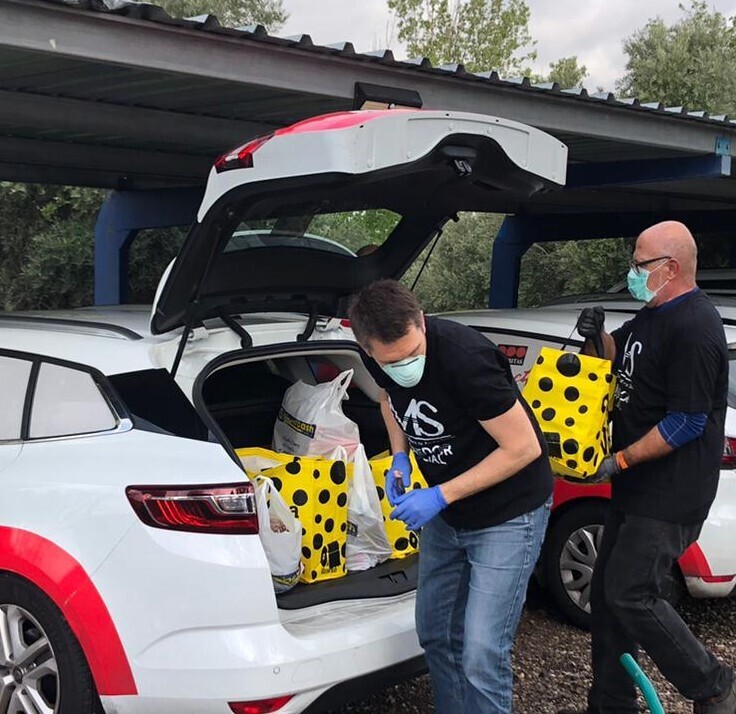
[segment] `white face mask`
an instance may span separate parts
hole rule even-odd
[[[382,365],[383,371],[394,381],[400,386],[406,388],[416,386],[422,378],[426,361],[425,355],[418,355],[409,357],[396,362]]]

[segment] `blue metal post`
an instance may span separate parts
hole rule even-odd
[[[489,307],[496,308],[509,308],[517,305],[521,258],[535,240],[533,234],[524,230],[523,222],[520,217],[513,216],[505,218],[494,242],[492,254],[489,301]]]
[[[113,191],[106,198],[100,211],[95,228],[95,305],[118,304],[124,302],[128,283],[127,268],[127,255],[131,244],[141,229],[187,226],[194,222],[203,194],[203,188],[199,187],[137,191]]]

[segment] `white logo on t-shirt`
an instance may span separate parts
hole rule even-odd
[[[402,417],[398,416],[392,404],[391,407],[397,419],[406,434],[413,434],[419,437],[438,437],[444,434],[445,430],[444,425],[430,416],[427,411],[433,415],[436,415],[438,410],[428,402],[423,400],[417,401],[413,397]],[[411,432],[409,428],[411,425]]]
[[[618,373],[615,397],[616,404],[620,406],[629,402],[631,398],[631,394],[633,390],[633,376],[635,369],[635,358],[643,352],[643,345],[639,340],[632,341],[632,335],[630,334],[627,339],[624,349],[624,353],[621,368]]]

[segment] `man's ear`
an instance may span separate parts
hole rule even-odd
[[[421,329],[424,334],[426,334],[426,321],[424,312],[422,310],[421,315]]]

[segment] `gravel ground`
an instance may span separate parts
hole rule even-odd
[[[583,705],[591,677],[588,634],[567,624],[555,611],[541,592],[530,592],[517,637],[514,655],[514,711],[518,714],[554,714],[559,708]],[[694,600],[686,598],[678,609],[693,631],[720,659],[736,665],[736,599],[722,600]],[[429,679],[425,676],[380,692],[364,700],[333,711],[328,714],[419,714],[433,711]],[[655,684],[666,712],[670,714],[690,714],[693,705],[683,698],[664,680],[651,662],[643,656],[640,663]]]

